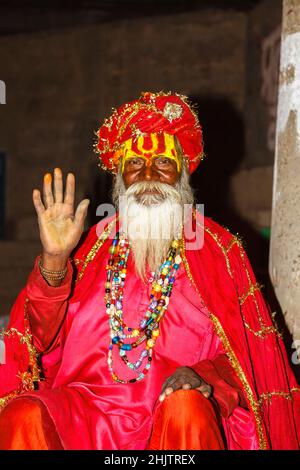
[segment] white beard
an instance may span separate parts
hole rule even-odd
[[[142,279],[146,278],[147,267],[153,272],[157,271],[164,260],[166,259],[172,240],[181,236],[183,217],[183,202],[179,191],[174,187],[170,185],[158,182],[148,182],[147,181],[132,184],[120,198],[119,204],[120,214],[120,222],[121,228],[130,242],[137,273]],[[152,191],[156,194],[147,194],[146,191]]]

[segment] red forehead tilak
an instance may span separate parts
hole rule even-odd
[[[163,132],[176,137],[182,150],[183,157],[186,162],[191,173],[195,170],[204,156],[203,147],[202,131],[197,117],[186,97],[175,93],[169,93],[160,92],[156,93],[144,92],[138,99],[124,104],[114,111],[110,117],[104,121],[97,133],[98,140],[95,144],[95,151],[99,154],[100,166],[106,170],[116,173],[118,168],[118,152],[124,142],[146,134],[143,144],[143,150],[136,149],[137,154],[143,154],[144,158],[150,158],[153,153],[153,143],[146,135],[152,133],[158,134]],[[163,144],[163,139],[159,139],[159,146],[155,154],[164,153]]]

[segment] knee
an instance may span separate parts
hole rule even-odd
[[[6,405],[0,414],[0,426],[4,421],[6,425],[9,424],[10,426],[23,425],[27,422],[30,422],[38,416],[40,416],[41,411],[39,403],[26,397],[14,399]]]
[[[214,419],[216,419],[216,415],[212,404],[209,399],[205,398],[198,390],[179,390],[167,396],[163,402],[161,411],[167,420],[171,423],[176,423],[177,427],[191,426],[195,425],[198,430],[202,428],[206,429],[207,425]]]

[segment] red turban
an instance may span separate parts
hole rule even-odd
[[[120,156],[119,150],[123,143],[129,139],[152,133],[165,133],[176,136],[181,146],[183,152],[183,156],[188,163],[190,174],[195,170],[203,157],[203,143],[201,127],[195,113],[187,101],[187,97],[177,94],[165,93],[161,92],[157,93],[143,92],[139,99],[130,102],[123,105],[114,111],[110,118],[106,119],[96,134],[98,138],[95,147],[96,152],[99,153],[100,166],[106,170],[116,173]]]

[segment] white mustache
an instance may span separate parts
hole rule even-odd
[[[144,205],[158,204],[169,198],[174,202],[179,203],[181,202],[181,197],[179,191],[175,187],[168,184],[154,181],[143,181],[132,184],[126,191],[125,195],[127,199],[134,197],[137,202]]]

